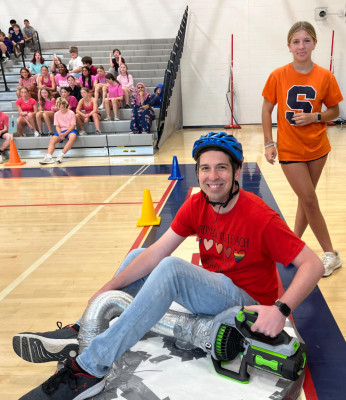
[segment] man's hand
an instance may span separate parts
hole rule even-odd
[[[259,332],[271,337],[276,337],[283,329],[285,325],[285,320],[286,318],[275,305],[270,306],[256,305],[251,306],[246,306],[245,308],[250,311],[256,312],[258,315],[256,322],[252,325],[251,330],[254,332]]]

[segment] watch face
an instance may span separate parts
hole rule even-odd
[[[275,304],[279,309],[282,314],[287,317],[290,315],[291,311],[287,304],[280,302],[282,301],[277,300],[275,303]]]
[[[318,113],[318,118],[317,116],[319,122],[320,120],[321,122],[321,113]]]

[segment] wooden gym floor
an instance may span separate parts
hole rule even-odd
[[[189,188],[197,186],[191,154],[193,141],[210,130],[182,130],[173,135],[154,156],[68,159],[62,164],[40,166],[37,159],[29,159],[23,168],[0,169],[0,206],[1,240],[0,295],[0,400],[16,399],[54,373],[55,366],[51,364],[38,364],[34,366],[18,358],[13,351],[11,341],[15,333],[26,331],[44,331],[56,329],[55,322],[59,320],[66,324],[74,322],[82,313],[90,296],[109,279],[131,248],[148,245],[168,227]],[[339,399],[346,390],[346,383],[340,378],[346,375],[345,356],[346,319],[344,309],[346,302],[346,267],[334,272],[332,276],[320,280],[319,287],[294,314],[295,322],[309,349],[309,366],[312,378],[305,390],[306,399]],[[293,227],[297,200],[278,164],[272,166],[265,161],[263,154],[263,136],[260,126],[244,126],[232,132],[243,144],[245,160],[241,185],[247,190],[253,190],[281,212],[289,226]],[[332,150],[318,186],[318,197],[335,247],[346,260],[346,186],[343,180],[346,168],[346,148],[345,127],[328,127]],[[137,228],[136,223],[141,214],[144,189],[149,189],[157,212],[163,218],[160,228]],[[189,260],[197,250],[196,243],[187,240],[176,254]],[[185,176],[183,181],[168,181],[174,154],[178,160],[181,174]],[[321,257],[322,251],[309,228],[302,239]],[[293,268],[284,269],[279,267],[284,287],[288,284],[294,273]]]

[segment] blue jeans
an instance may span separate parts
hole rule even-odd
[[[108,329],[96,337],[77,359],[78,364],[88,373],[97,377],[103,377],[108,371],[114,360],[119,359],[123,353],[137,343],[165,314],[174,300],[195,314],[204,314],[215,315],[233,306],[257,304],[257,302],[244,291],[235,285],[231,279],[220,273],[213,273],[177,257],[168,257],[163,259],[151,273],[122,289],[124,291],[135,297],[132,303]],[[126,267],[143,249],[137,249],[129,253],[119,269],[118,273]]]

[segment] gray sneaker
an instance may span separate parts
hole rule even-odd
[[[330,276],[333,272],[335,270],[341,267],[342,265],[342,261],[339,255],[339,251],[334,251],[336,252],[325,252],[322,257],[322,262],[324,266],[326,272],[322,275],[325,277]]]
[[[35,363],[43,363],[53,361],[62,361],[69,357],[74,357],[78,354],[79,346],[78,339],[77,341],[79,326],[77,325],[68,325],[62,328],[61,322],[57,322],[58,330],[41,333],[36,333],[26,332],[17,334],[13,338],[13,349],[18,356],[27,361]]]
[[[100,135],[101,135],[101,131],[97,129],[95,130],[95,134]]]
[[[38,162],[41,164],[50,164],[55,162],[51,156],[46,155],[44,159]]]
[[[56,160],[57,163],[62,163],[64,154],[61,152],[61,153],[57,155]]]
[[[81,130],[79,133],[80,136],[86,136],[87,134],[85,130]]]

